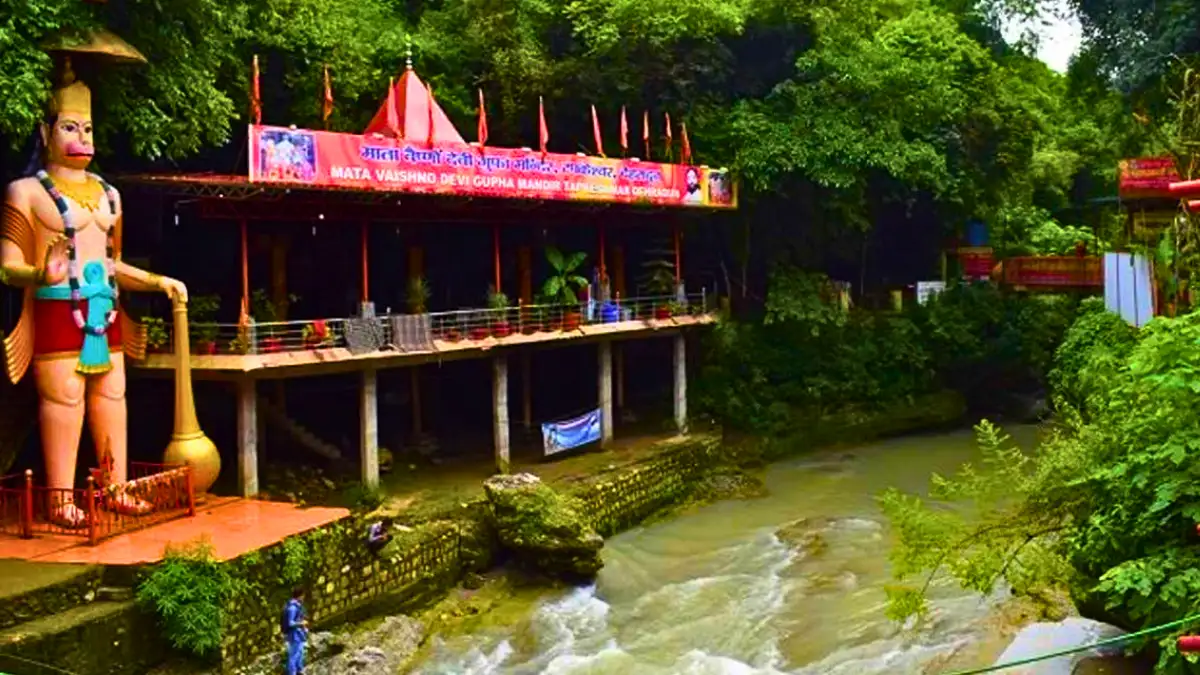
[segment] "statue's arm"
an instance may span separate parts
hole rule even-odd
[[[29,206],[26,196],[11,184],[7,189],[0,219],[0,283],[18,287],[27,287],[36,285],[42,280],[42,271],[32,260],[34,253],[34,232],[29,213]]]

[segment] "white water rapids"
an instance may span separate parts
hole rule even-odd
[[[889,537],[873,497],[888,486],[923,491],[931,471],[950,472],[976,455],[970,432],[907,438],[771,466],[765,478],[771,495],[763,499],[725,502],[612,538],[605,545],[605,566],[595,586],[548,594],[532,605],[521,623],[443,640],[439,638],[415,672],[427,675],[870,675],[943,672],[951,656],[955,667],[987,665],[1004,647],[988,620],[999,598],[981,598],[945,584],[934,587],[932,619],[919,626],[899,627],[884,616],[884,585],[891,582],[887,559]],[[824,550],[811,556],[789,547],[776,536],[777,529],[799,518],[825,519]],[[1021,440],[1032,440],[1033,430],[1022,429]]]

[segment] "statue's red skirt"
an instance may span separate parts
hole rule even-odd
[[[84,334],[76,325],[69,301],[40,299],[34,299],[34,357],[66,353],[68,354],[79,353],[82,349]],[[105,333],[110,350],[119,350],[122,345],[121,322],[119,317]],[[88,300],[83,300],[79,303],[82,314],[87,315]]]

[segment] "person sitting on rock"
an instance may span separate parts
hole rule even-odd
[[[393,526],[393,521],[389,516],[379,521],[372,524],[368,531],[367,543],[368,547],[373,553],[377,553],[392,540],[391,530]]]

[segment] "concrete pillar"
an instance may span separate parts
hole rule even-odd
[[[601,447],[607,447],[611,445],[614,436],[615,422],[613,411],[612,354],[612,341],[605,340],[599,343],[598,395],[600,412],[601,430]]]
[[[684,336],[681,331],[674,337],[674,413],[676,426],[680,434],[687,434],[687,384],[686,361],[686,348]]]
[[[373,488],[379,485],[378,423],[377,374],[374,369],[368,369],[363,372],[360,402],[360,457],[362,473],[362,482],[366,487]]]
[[[258,461],[258,428],[256,380],[248,378],[237,381],[237,395],[238,409],[237,413],[238,435],[238,471],[241,496],[248,498],[256,497],[259,492]]]
[[[522,352],[523,418],[523,425],[526,433],[532,433],[533,428],[532,419],[532,380],[531,357],[529,351]]]
[[[510,472],[508,393],[508,376],[507,361],[505,356],[494,356],[493,361],[493,391],[494,413],[494,441],[497,469],[499,473],[506,474]]]

